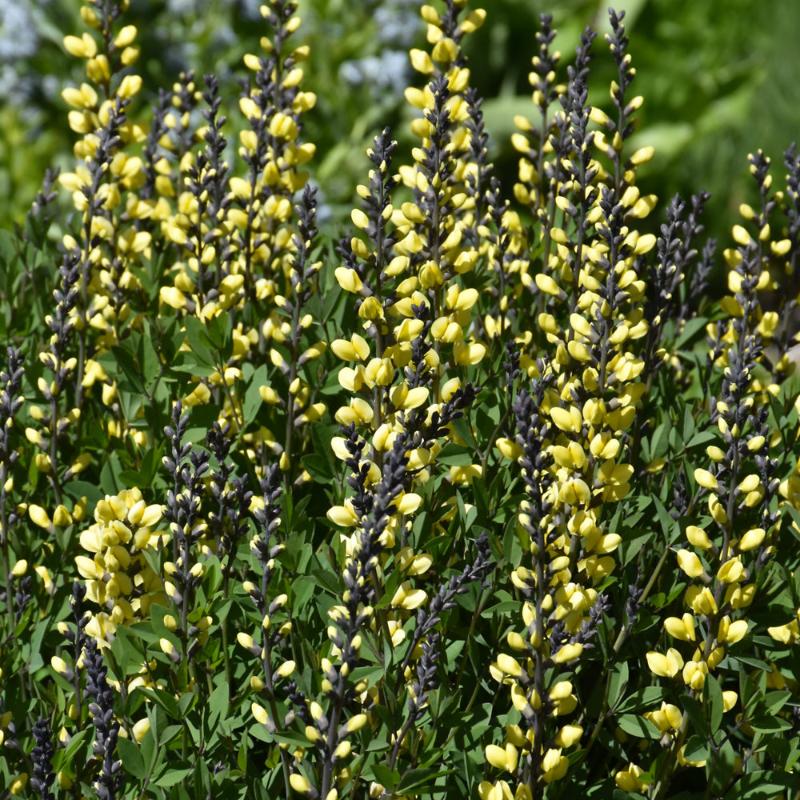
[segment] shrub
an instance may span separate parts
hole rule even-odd
[[[409,53],[420,82],[406,91],[416,144],[405,164],[389,129],[377,136],[364,161],[350,230],[335,244],[318,231],[312,143],[304,141],[303,120],[316,103],[305,84],[296,0],[275,0],[266,7],[262,52],[244,56],[246,76],[236,112],[217,78],[182,74],[151,111],[141,108],[135,27],[125,23],[126,0],[84,0],[82,33],[64,38],[64,49],[85,67],[85,81],[63,93],[75,141],[73,169],[48,176],[22,230],[3,239],[2,324],[8,347],[0,397],[0,546],[2,554],[0,781],[5,794],[42,797],[464,798],[495,800],[567,797],[576,788],[590,797],[789,797],[800,748],[798,680],[798,386],[794,368],[800,240],[800,155],[787,150],[785,186],[777,190],[764,153],[748,157],[755,190],[721,255],[703,233],[704,194],[674,199],[650,222],[659,200],[637,190],[637,174],[655,153],[629,147],[640,106],[622,14],[610,12],[609,59],[617,72],[607,101],[588,97],[587,76],[598,47],[587,29],[570,65],[562,69],[549,17],[542,16],[531,69],[532,119],[517,118],[518,179],[509,193],[493,172],[482,115],[461,45],[486,17],[458,0],[421,8],[430,48]],[[715,268],[726,272],[726,294],[716,300],[707,287]]]

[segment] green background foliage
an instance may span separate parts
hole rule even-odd
[[[685,196],[702,188],[712,193],[707,219],[709,232],[721,237],[725,219],[744,197],[747,176],[740,167],[747,153],[758,147],[777,160],[793,131],[800,130],[800,52],[800,4],[792,0],[759,3],[748,0],[628,0],[613,5],[626,11],[638,73],[637,90],[647,98],[640,116],[640,142],[655,144],[658,156],[643,173],[642,190],[657,192],[663,202],[678,191]],[[390,123],[401,140],[407,135],[408,114],[402,99],[402,75],[394,87],[370,88],[378,73],[375,59],[392,50],[398,56],[390,62],[393,69],[408,63],[403,52],[412,41],[421,41],[422,27],[413,4],[404,0],[305,0],[301,5],[305,36],[313,51],[307,78],[319,96],[318,106],[307,118],[308,139],[318,144],[315,174],[336,223],[345,218],[360,164],[350,154],[363,151],[379,128]],[[20,221],[37,190],[45,167],[66,152],[70,138],[63,124],[62,82],[78,69],[60,47],[61,33],[75,23],[77,4],[74,0],[1,0],[0,11],[0,65],[3,71],[0,98],[0,226]],[[486,25],[467,47],[476,86],[484,98],[487,123],[501,175],[509,182],[516,166],[509,142],[514,112],[526,113],[530,101],[527,80],[539,12],[552,13],[559,35],[556,45],[566,57],[573,52],[583,26],[591,24],[604,31],[607,3],[596,0],[492,0]],[[242,54],[257,49],[258,25],[253,24],[256,0],[137,0],[129,16],[140,27],[141,63],[146,90],[171,84],[182,68],[192,68],[200,75],[213,70],[224,79],[240,62]],[[31,43],[21,57],[2,45],[3,39],[20,36],[14,20],[28,19],[32,27],[23,38]],[[594,96],[604,98],[611,65],[600,63],[591,76]],[[362,65],[368,80],[359,85],[348,80],[353,62],[371,58]],[[382,13],[397,22],[388,30]]]

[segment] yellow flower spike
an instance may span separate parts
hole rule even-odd
[[[252,713],[254,720],[262,725],[269,725],[269,714],[264,706],[260,705],[257,703],[250,703],[250,712]]]
[[[796,621],[791,622],[783,625],[768,627],[767,631],[771,638],[785,645],[794,644],[800,637],[800,627]]]
[[[172,657],[175,653],[175,647],[169,639],[163,637],[159,639],[159,644],[161,651],[165,654]]]
[[[345,726],[348,734],[354,733],[362,729],[367,724],[367,715],[363,713],[359,713],[349,719]]]
[[[434,65],[430,55],[425,51],[418,49],[412,49],[409,54],[412,66],[416,71],[428,76],[434,72]]]
[[[716,523],[721,526],[727,525],[728,517],[726,509],[719,500],[716,494],[709,494],[708,504],[709,512]]]
[[[704,587],[690,586],[687,590],[685,596],[685,603],[696,613],[708,616],[717,612],[717,604],[711,592],[708,587]]]
[[[759,488],[760,484],[760,479],[758,475],[754,474],[750,474],[741,481],[736,488],[737,493],[747,494]]]
[[[475,365],[482,361],[486,353],[486,348],[483,344],[474,342],[468,343],[457,342],[453,347],[454,359],[455,363],[462,366]]]
[[[187,298],[181,290],[173,286],[166,286],[160,288],[159,297],[161,302],[177,310],[183,310],[187,305]]]
[[[393,403],[398,406],[406,410],[410,410],[421,406],[427,401],[429,392],[427,387],[421,386],[403,392],[403,397],[399,403],[393,398]]]
[[[56,589],[52,574],[48,568],[42,565],[35,565],[34,570],[42,582],[43,587],[46,593],[51,596],[55,593]],[[2,674],[0,670],[0,678]]]
[[[421,589],[414,589],[409,582],[405,582],[398,587],[392,598],[390,605],[395,608],[402,608],[408,611],[415,610],[425,603],[427,599],[427,593]]]
[[[294,673],[295,669],[295,661],[290,660],[281,664],[275,672],[275,676],[282,678],[290,677]]]
[[[405,493],[398,503],[397,501],[396,508],[398,513],[407,515],[412,514],[419,509],[422,502],[422,498],[419,494],[413,493]]]
[[[791,249],[791,241],[788,239],[784,239],[777,241],[770,242],[770,249],[773,255],[780,257],[787,255]]]
[[[346,759],[351,755],[352,749],[352,744],[348,741],[344,741],[339,744],[334,752],[335,757],[338,759]],[[334,800],[339,795],[333,794]],[[331,797],[330,793],[327,797]],[[334,792],[337,790],[331,790]]]
[[[589,338],[592,333],[592,328],[588,321],[582,316],[576,313],[572,313],[570,316],[570,324],[574,331],[582,336]]]
[[[738,609],[745,608],[751,605],[755,596],[755,584],[749,584],[742,586],[736,583],[728,585],[725,595],[725,602],[730,603],[734,609]]]
[[[55,672],[62,675],[66,675],[71,674],[71,670],[67,664],[62,658],[57,656],[53,656],[50,661],[51,665]]]
[[[487,15],[486,9],[480,8],[476,8],[469,12],[465,18],[461,22],[459,26],[460,31],[465,34],[475,33],[485,22]]]
[[[122,80],[117,90],[117,95],[121,98],[126,100],[132,98],[140,92],[142,87],[142,78],[137,75],[127,75]]]
[[[658,710],[647,712],[642,716],[651,721],[662,733],[674,731],[680,728],[682,721],[682,715],[679,709],[674,705],[663,702]]]
[[[589,119],[597,125],[604,127],[608,127],[610,123],[610,119],[606,113],[597,107],[591,107],[589,111]]]

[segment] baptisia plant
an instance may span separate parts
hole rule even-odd
[[[241,32],[240,63],[207,75],[187,67],[159,88],[152,79],[159,53],[139,53],[138,0],[82,0],[78,32],[66,36],[64,110],[76,144],[46,176],[24,225],[0,247],[0,318],[7,344],[0,383],[0,796],[139,798],[562,800],[577,791],[589,798],[789,798],[797,788],[800,486],[796,360],[800,215],[800,156],[788,148],[782,180],[761,150],[748,157],[754,183],[722,248],[706,234],[707,193],[663,199],[648,170],[654,158],[623,13],[610,11],[603,38],[587,27],[569,53],[547,14],[531,34],[530,100],[513,118],[511,179],[490,136],[501,106],[483,104],[469,54],[488,45],[485,11],[458,0],[421,5],[403,116],[360,137],[341,134],[338,147],[364,174],[342,223],[319,187],[342,154],[317,153],[313,135],[336,100],[309,91],[323,82],[301,18],[318,6],[273,0],[259,8],[261,23]],[[610,69],[608,93],[595,90]]]

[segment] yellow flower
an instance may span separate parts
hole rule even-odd
[[[293,790],[301,794],[309,794],[312,788],[310,783],[307,778],[297,773],[290,774],[289,782]]]
[[[542,761],[542,771],[544,783],[550,783],[559,780],[565,776],[568,766],[568,759],[562,755],[561,749],[552,748],[547,750]]]
[[[689,543],[698,548],[704,550],[711,548],[712,543],[707,534],[703,529],[697,526],[691,525],[686,528],[686,535]]]
[[[660,677],[674,677],[680,670],[684,664],[683,660],[679,652],[673,648],[669,648],[666,654],[661,654],[652,650],[646,654],[646,658],[649,669],[656,675]]]
[[[680,549],[677,553],[677,558],[680,569],[690,578],[697,578],[704,574],[704,569],[702,563],[696,554],[685,549]]]
[[[615,783],[619,789],[630,792],[639,791],[647,785],[640,777],[644,772],[639,766],[631,763],[626,769],[615,772]]]
[[[340,267],[335,270],[335,277],[340,286],[344,291],[352,293],[357,293],[361,291],[363,284],[357,273],[351,268]]]
[[[666,630],[672,637],[685,641],[696,641],[695,622],[693,615],[685,612],[681,618],[673,617],[667,618],[664,622],[664,626]]]
[[[699,486],[712,491],[717,489],[719,484],[716,477],[707,470],[699,468],[695,470],[694,475],[695,479]]]

